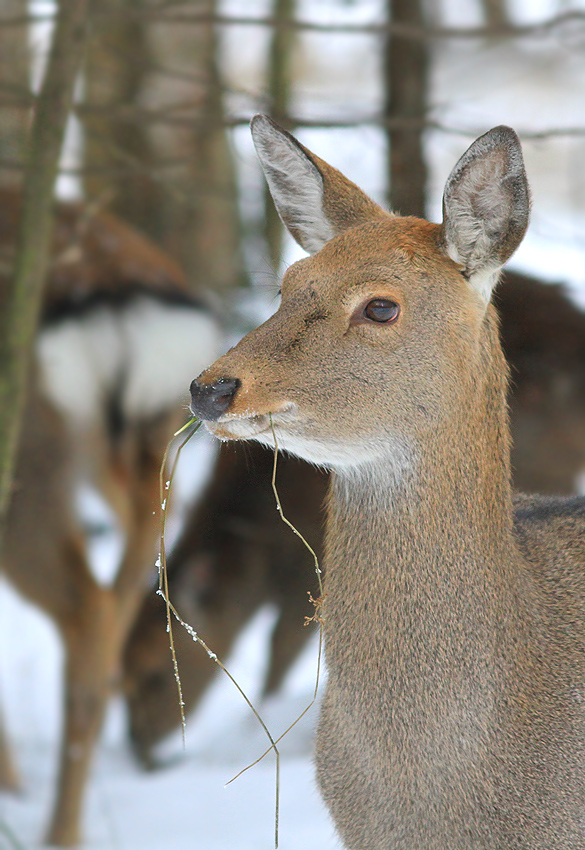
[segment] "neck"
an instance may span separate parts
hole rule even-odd
[[[508,435],[505,406],[505,372],[496,368],[483,386],[472,379],[475,397],[467,396],[447,422],[428,431],[421,440],[413,440],[400,459],[384,460],[334,475],[330,492],[327,537],[325,618],[329,667],[356,670],[352,660],[363,654],[363,645],[376,646],[376,656],[384,655],[395,674],[402,669],[408,674],[409,657],[429,672],[439,664],[438,676],[445,676],[445,665],[473,667],[492,654],[501,637],[493,624],[508,619],[514,588],[513,566],[517,557],[513,542]]]

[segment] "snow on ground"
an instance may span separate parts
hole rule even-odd
[[[147,774],[135,764],[125,740],[124,707],[119,699],[112,704],[93,771],[86,806],[85,826],[88,850],[235,850],[270,850],[274,845],[275,789],[275,760],[272,754],[225,789],[227,781],[266,750],[268,739],[228,678],[220,673],[197,713],[188,722],[185,750],[179,733],[164,743],[159,752],[167,767]],[[47,823],[57,762],[57,731],[61,720],[60,693],[61,647],[52,623],[0,581],[0,698],[23,783],[21,795],[0,795],[0,850],[37,847]],[[316,789],[310,758],[317,710],[316,705],[281,744],[280,848],[326,850],[337,846],[329,821]],[[313,641],[295,667],[281,693],[259,709],[275,739],[293,722],[311,700],[316,672],[317,645]],[[268,636],[275,618],[269,608],[262,610],[242,636],[228,667],[249,697],[256,704],[265,667]],[[93,555],[105,576],[119,546],[114,533],[105,533],[96,542]],[[197,474],[196,466],[209,464],[205,437],[183,464],[183,477]],[[95,503],[88,508],[99,518]]]
[[[146,774],[135,765],[125,743],[121,704],[112,705],[103,743],[94,766],[86,807],[86,847],[90,850],[200,850],[260,850],[273,848],[275,783],[274,759],[270,757],[225,789],[225,783],[266,749],[265,739],[228,680],[216,684],[198,715],[189,721],[187,747],[183,753],[178,736],[169,749],[169,767]],[[15,847],[35,848],[46,826],[57,756],[55,741],[59,655],[54,633],[33,609],[12,599],[4,587],[1,594],[2,644],[17,648],[3,659],[2,696],[6,706],[11,735],[23,780],[23,792],[19,797],[0,796],[0,823],[19,840]],[[322,850],[338,846],[316,790],[310,758],[312,722],[295,731],[282,746],[280,836],[280,847]],[[312,658],[299,673],[299,693],[283,692],[263,713],[274,735],[280,733],[309,701],[315,663]],[[249,628],[232,666],[237,677],[247,688],[254,677],[249,660],[262,656],[261,640],[270,619],[267,612]],[[12,847],[0,826],[0,849]]]

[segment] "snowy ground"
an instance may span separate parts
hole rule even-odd
[[[275,787],[275,760],[271,755],[226,789],[224,784],[266,749],[266,736],[229,680],[220,674],[197,714],[188,720],[186,750],[178,734],[164,744],[161,754],[169,766],[157,772],[144,773],[133,760],[125,740],[124,708],[119,700],[112,705],[93,772],[86,808],[86,846],[92,850],[200,850],[270,850],[274,845]],[[0,850],[37,847],[46,825],[57,762],[57,734],[61,714],[59,701],[61,650],[54,628],[37,610],[18,598],[5,583],[0,583],[0,697],[22,778],[21,795],[0,795]],[[281,744],[280,848],[325,850],[338,846],[316,789],[311,762],[313,728],[317,713],[316,706]],[[261,708],[262,715],[275,739],[310,702],[315,680],[317,648],[313,642],[299,661],[280,695]],[[267,608],[258,615],[242,637],[228,667],[253,702],[257,701],[265,665],[268,634],[273,622],[272,612]],[[95,542],[94,555],[104,573],[118,546],[114,535],[105,534]],[[205,467],[208,453],[195,450],[185,462],[187,476],[199,461]]]
[[[270,850],[273,846],[275,783],[274,759],[269,757],[227,788],[223,786],[234,774],[265,750],[265,739],[229,681],[217,682],[198,715],[189,721],[187,747],[183,753],[178,738],[169,749],[169,768],[152,773],[143,773],[133,761],[125,745],[122,706],[113,704],[102,746],[95,764],[86,807],[86,846],[92,850],[176,850],[199,847],[208,850]],[[46,825],[57,755],[55,742],[59,651],[52,631],[36,612],[16,601],[2,588],[0,603],[3,645],[13,646],[14,652],[4,652],[2,694],[7,710],[11,735],[23,780],[23,793],[17,797],[0,796],[0,848],[36,847]],[[280,847],[319,850],[338,846],[316,790],[310,758],[312,727],[311,721],[296,729],[282,745]],[[309,701],[315,659],[305,659],[290,687],[261,712],[274,735],[278,734]],[[251,668],[250,659],[261,659],[270,614],[266,611],[247,632],[231,665],[238,679],[253,697],[260,667]],[[19,840],[12,845],[5,830]]]
[[[188,720],[185,749],[179,732],[160,747],[159,755],[168,767],[146,774],[133,759],[127,744],[123,701],[115,700],[110,708],[87,796],[85,826],[87,850],[235,850],[270,850],[274,845],[275,799],[275,758],[271,755],[225,789],[225,783],[268,748],[265,734],[231,682],[220,672],[197,713]],[[53,624],[0,579],[0,702],[22,779],[22,792],[18,795],[0,794],[0,850],[19,850],[38,847],[50,812],[57,760],[58,731],[61,723],[61,646]],[[281,754],[280,848],[325,850],[338,846],[315,785],[311,756],[317,710],[317,705],[278,746]],[[316,675],[317,645],[314,641],[298,661],[280,694],[264,706],[257,703],[267,660],[268,636],[274,621],[272,610],[263,609],[243,634],[227,667],[254,704],[258,707],[275,740],[311,702]],[[203,483],[215,452],[210,436],[199,433],[181,455],[174,486],[177,513]],[[92,537],[91,554],[96,574],[104,581],[111,579],[120,549],[119,535],[107,527],[108,515],[103,505],[88,493],[82,493],[81,512],[103,532]],[[169,540],[172,544],[174,523],[168,522]]]

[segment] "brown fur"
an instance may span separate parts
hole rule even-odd
[[[186,619],[198,629],[223,660],[241,628],[262,601],[271,600],[279,609],[279,624],[272,638],[269,671],[263,692],[270,695],[283,680],[310,632],[302,622],[308,593],[317,593],[313,563],[297,540],[278,520],[270,486],[273,452],[253,443],[246,453],[233,446],[224,448],[212,473],[212,481],[193,508],[181,538],[169,559],[170,594]],[[514,490],[552,494],[574,494],[577,475],[585,469],[585,315],[570,302],[562,287],[507,271],[495,290],[502,346],[510,367],[511,380],[508,389],[512,444],[511,457]],[[143,762],[152,765],[151,748],[181,723],[166,631],[166,610],[153,591],[144,601],[139,618],[129,638],[124,661],[124,687],[128,700],[131,740]],[[321,529],[314,526],[327,477],[302,461],[288,456],[285,475],[281,466],[278,488],[283,502],[295,517],[295,524],[305,535],[311,528],[315,541],[321,541]],[[187,635],[175,636],[186,711],[194,709],[211,680],[215,669]],[[252,510],[255,534],[252,542],[233,522],[233,517],[248,517]],[[238,616],[229,619],[224,616],[232,598],[237,600]],[[273,593],[285,581],[287,593]],[[242,587],[253,587],[253,593],[242,592]],[[288,575],[292,566],[294,581]]]
[[[497,287],[495,300],[501,319],[500,325],[503,349],[511,368],[511,379],[509,395],[511,434],[513,443],[512,464],[515,488],[519,490],[552,494],[569,494],[575,492],[577,475],[585,470],[585,314],[576,308],[566,296],[561,286],[551,286],[528,277],[508,273]]]
[[[460,850],[506,848],[575,850],[585,845],[585,639],[584,500],[511,499],[510,444],[506,405],[507,374],[493,308],[485,304],[497,272],[521,239],[528,219],[528,195],[518,140],[508,128],[498,128],[478,140],[457,164],[445,189],[445,222],[441,228],[393,218],[344,230],[286,273],[280,310],[209,369],[192,386],[194,413],[200,396],[229,383],[234,392],[207,427],[222,438],[273,442],[269,412],[281,447],[333,468],[327,518],[325,628],[328,677],[317,739],[317,771],[322,793],[347,850]],[[253,130],[269,181],[281,157],[291,166],[290,144],[267,119],[254,119]],[[374,298],[391,299],[402,306],[396,323],[388,325],[366,320],[366,305]],[[310,169],[298,167],[295,173],[311,183],[313,200],[325,185]],[[331,206],[324,202],[308,210],[317,224]],[[397,247],[417,239],[411,258]],[[335,173],[331,171],[326,191],[335,191]],[[293,225],[310,228],[309,217]],[[288,206],[279,207],[286,223]]]

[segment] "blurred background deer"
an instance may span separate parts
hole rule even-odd
[[[57,206],[54,243],[18,457],[4,549],[3,571],[20,593],[43,609],[55,622],[65,646],[65,721],[61,745],[61,762],[55,808],[47,839],[50,844],[69,846],[79,843],[84,788],[108,699],[117,685],[121,651],[151,577],[160,534],[159,471],[168,441],[185,416],[185,389],[194,360],[204,364],[220,349],[220,331],[209,310],[189,296],[184,276],[171,258],[113,215],[72,204]],[[111,584],[99,580],[89,560],[85,535],[76,501],[81,481],[89,481],[112,508],[125,540],[119,566]],[[0,197],[0,242],[6,262],[14,241],[19,212],[19,196],[5,191]],[[0,770],[0,784],[15,787],[18,779],[5,742]]]

